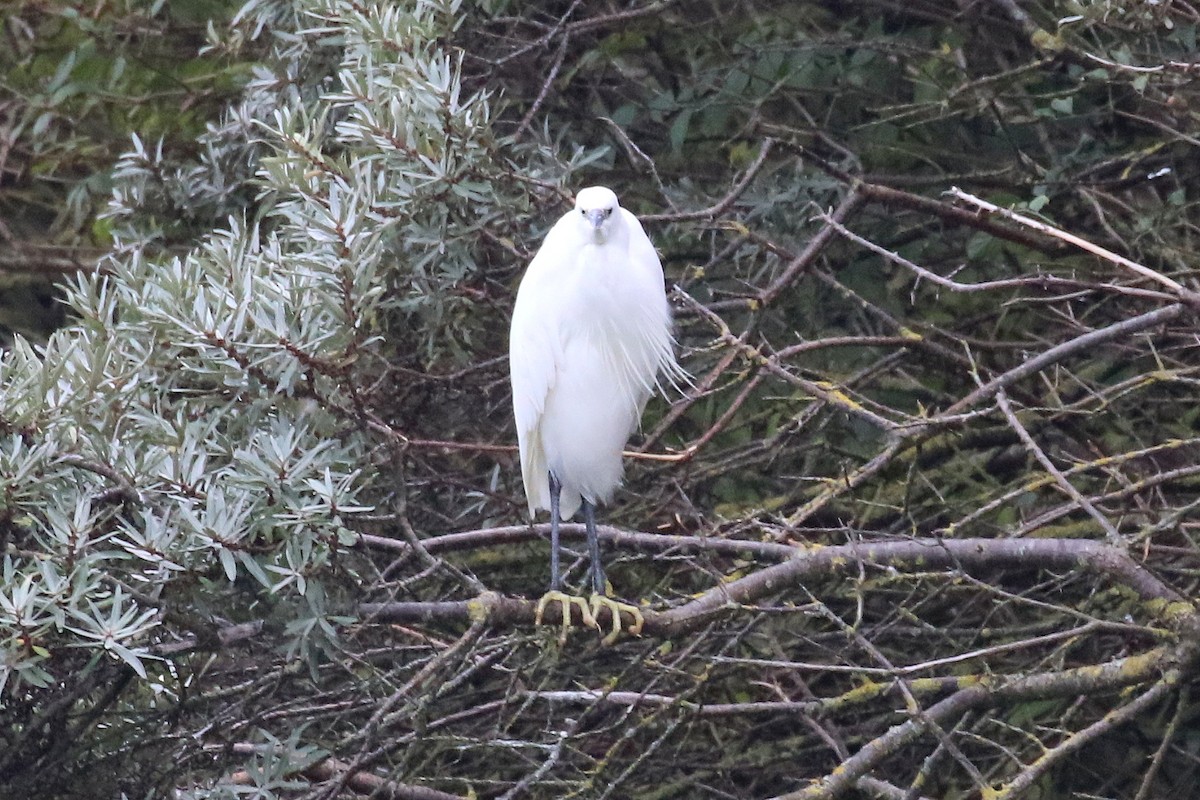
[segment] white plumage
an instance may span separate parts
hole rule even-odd
[[[662,373],[672,379],[681,373],[674,360],[670,310],[664,289],[661,262],[637,218],[619,205],[616,195],[606,187],[589,187],[578,192],[575,209],[563,215],[549,232],[521,282],[514,309],[510,335],[511,380],[523,479],[530,512],[552,508],[551,474],[561,485],[560,518],[569,519],[584,506],[593,558],[593,587],[602,593],[604,582],[594,538],[593,505],[609,501],[623,474],[622,451]],[[557,541],[552,541],[552,590],[558,590]]]

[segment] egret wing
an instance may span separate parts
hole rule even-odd
[[[548,466],[539,428],[546,401],[556,382],[562,360],[561,341],[553,325],[553,317],[549,312],[554,302],[553,283],[555,254],[562,250],[554,244],[563,237],[554,235],[561,227],[556,225],[531,263],[519,287],[510,328],[510,365],[514,415],[517,429],[522,475],[531,517],[538,508],[549,508]]]
[[[644,299],[645,306],[638,335],[644,344],[646,359],[636,365],[635,377],[649,390],[657,387],[662,392],[661,379],[665,377],[668,383],[678,389],[681,384],[688,384],[691,378],[677,363],[674,352],[674,338],[672,334],[671,311],[664,287],[664,272],[657,252],[637,217],[622,207],[621,212],[629,231],[629,261],[638,284],[637,296]],[[642,408],[651,391],[647,391],[641,404]]]

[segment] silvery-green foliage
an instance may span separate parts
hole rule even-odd
[[[131,149],[120,157],[113,172],[114,187],[106,213],[118,251],[167,243],[195,232],[198,226],[217,223],[229,215],[239,213],[257,193],[252,180],[263,152],[269,149],[257,125],[270,117],[276,109],[314,101],[337,61],[336,55],[301,46],[308,40],[290,35],[274,37],[268,61],[250,66],[251,75],[239,101],[217,122],[211,123],[197,141],[198,152],[194,160],[183,161],[164,155],[162,142],[145,142],[135,134]],[[302,27],[303,4],[250,2],[241,9],[229,31],[218,31],[210,22],[206,52],[225,51],[246,57],[247,52],[267,38],[265,31],[290,32]]]
[[[0,362],[0,544],[6,545],[0,594],[0,689],[46,688],[105,661],[121,661],[143,677],[159,663],[155,646],[207,633],[237,616],[214,612],[181,622],[179,608],[227,608],[197,595],[248,582],[254,594],[315,598],[295,605],[313,616],[287,625],[300,652],[310,636],[330,637],[321,582],[331,552],[352,540],[346,522],[372,505],[370,453],[379,446],[363,390],[383,368],[382,342],[442,358],[471,337],[472,324],[453,288],[480,273],[482,227],[509,223],[529,205],[528,187],[510,174],[516,146],[493,135],[488,96],[462,87],[459,57],[441,44],[457,22],[457,2],[392,3],[312,0],[300,3],[247,3],[239,17],[243,36],[274,31],[273,58],[259,68],[242,104],[205,136],[199,163],[165,169],[158,149],[139,140],[118,165],[112,210],[117,247],[99,277],[82,278],[68,288],[68,301],[78,320],[39,349],[20,341]],[[230,215],[187,253],[170,258],[155,254],[165,230],[190,214],[202,220],[250,195],[239,175],[256,169],[256,211]],[[545,166],[538,180],[556,182],[569,170],[532,147],[520,157]]]

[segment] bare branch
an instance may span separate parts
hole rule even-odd
[[[1093,243],[1083,238],[1016,212],[998,206],[961,190],[956,187],[949,190],[948,194],[973,205],[985,212],[999,215],[1035,230],[1062,240],[1101,258],[1126,269],[1167,288],[1178,298],[1193,308],[1200,308],[1200,294],[1189,289],[1173,279],[1134,261]]]

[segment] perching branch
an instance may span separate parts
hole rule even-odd
[[[694,630],[714,616],[747,607],[774,594],[785,593],[808,578],[844,574],[864,566],[882,569],[963,570],[1040,567],[1044,569],[1096,571],[1134,591],[1166,624],[1181,624],[1197,612],[1190,603],[1116,547],[1086,540],[1044,539],[914,539],[897,541],[855,543],[811,549],[794,548],[792,557],[774,566],[763,568],[736,580],[716,586],[684,604],[665,611],[645,609],[645,636],[673,637]],[[488,594],[469,600],[432,602],[376,602],[360,604],[359,614],[379,621],[460,623],[481,618],[496,626],[528,625],[534,620],[534,601]],[[653,535],[617,537],[608,529],[601,536],[609,544],[646,546]],[[563,538],[581,538],[582,525],[563,526]],[[736,550],[739,543],[727,542],[721,547]]]

